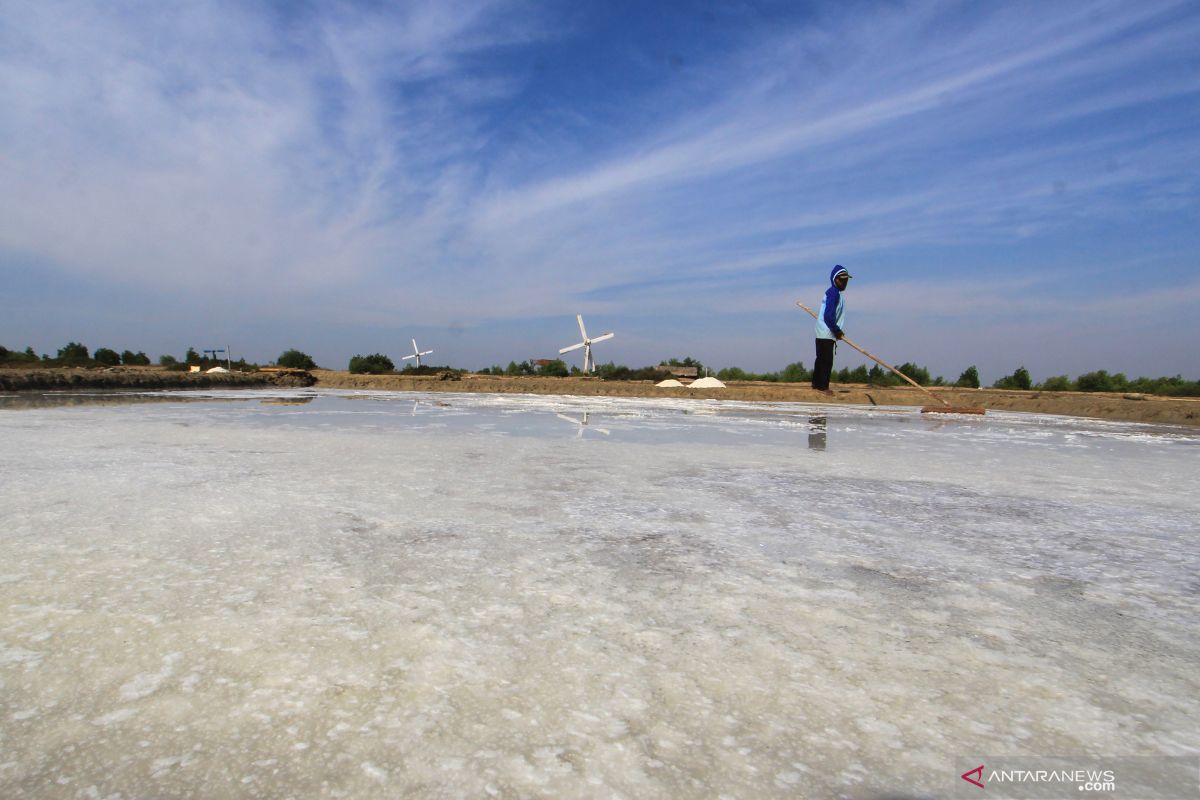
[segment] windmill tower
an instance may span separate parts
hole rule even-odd
[[[586,331],[581,315],[577,315],[577,319],[582,338],[581,342],[576,344],[559,350],[559,354],[563,354],[580,348],[584,348],[583,374],[588,374],[594,369],[595,365],[591,352],[591,348],[594,343],[606,340],[613,338],[615,334],[610,332],[594,338],[589,338]]]
[[[412,341],[414,352],[413,354],[402,357],[402,360],[415,359],[417,368],[421,366],[421,356],[428,355],[434,351],[420,351],[414,338]]]

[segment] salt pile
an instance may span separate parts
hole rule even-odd
[[[717,379],[712,377],[705,377],[692,382],[689,386],[689,388],[724,388],[727,386],[724,383]]]
[[[668,387],[666,388],[682,387],[685,385],[679,381],[675,379],[667,379],[655,384],[658,387]]]

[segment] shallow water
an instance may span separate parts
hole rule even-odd
[[[1119,776],[1116,797],[1195,796],[1200,758],[1200,541],[1200,434],[1188,429],[991,412],[985,417],[923,417],[910,410],[717,402],[294,390],[189,393],[133,404],[0,407],[0,783],[5,797],[369,797],[418,796],[599,797],[941,796],[975,789],[958,777],[988,757],[1148,758],[1149,769]]]

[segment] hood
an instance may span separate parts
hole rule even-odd
[[[830,282],[832,286],[835,279],[839,273],[845,273],[848,278],[853,278],[848,271],[841,265],[835,265],[831,271],[830,276]]]

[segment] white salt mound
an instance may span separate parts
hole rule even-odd
[[[675,379],[667,379],[655,384],[658,387],[682,387],[685,385],[679,381]]]
[[[726,386],[723,382],[713,377],[705,377],[692,382],[689,386],[689,388],[725,388]]]
[[[226,373],[230,371],[225,368],[217,366],[207,370],[206,373]]]

